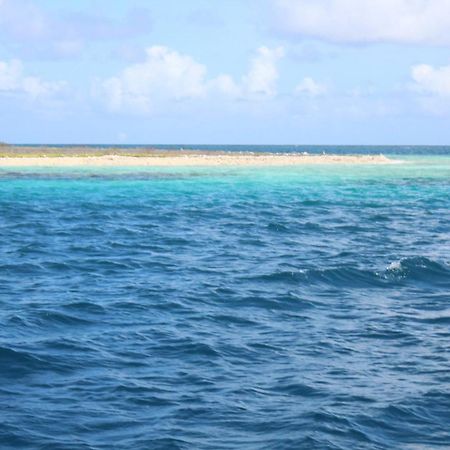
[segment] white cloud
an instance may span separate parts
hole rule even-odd
[[[450,0],[273,0],[275,8],[277,27],[281,32],[300,37],[310,37],[333,42],[344,43],[376,43],[385,42],[407,44],[417,44],[450,45]]]
[[[45,81],[40,78],[32,76],[28,76],[24,74],[23,65],[21,61],[16,59],[17,60],[5,61],[0,61],[0,95],[11,94],[15,94],[24,95],[33,100],[39,99],[50,96],[64,89],[67,83],[62,82],[51,82]]]
[[[130,65],[121,72],[118,76],[107,79],[101,84],[108,98],[108,105],[111,110],[129,109],[141,112],[147,112],[162,99],[171,100],[180,100],[204,96],[206,92],[205,77],[207,68],[193,60],[190,56],[183,55],[164,46],[153,46],[146,50],[146,60],[142,63]]]
[[[207,71],[206,67],[189,56],[163,46],[154,46],[147,49],[145,61],[130,65],[117,75],[98,82],[95,88],[95,94],[103,99],[111,111],[126,111],[140,113],[150,113],[160,108],[163,104],[198,99],[204,99],[216,95],[231,99],[238,99],[255,100],[274,97],[277,93],[276,86],[278,77],[277,62],[284,54],[284,50],[280,48],[270,49],[266,47],[260,47],[251,62],[247,74],[243,76],[241,82],[236,82],[229,74],[222,74],[214,78],[207,78]]]
[[[419,92],[441,96],[450,96],[450,65],[436,68],[432,66],[424,64],[412,66],[411,75],[415,83],[413,88]]]
[[[411,67],[411,77],[414,82],[410,84],[410,88],[418,94],[417,100],[422,109],[430,114],[442,116],[450,114],[450,65],[439,67],[434,67],[430,65],[422,64]]]
[[[323,84],[317,82],[310,77],[306,77],[296,86],[294,92],[298,95],[307,95],[313,97],[319,96],[325,94],[327,91],[327,86]]]
[[[241,86],[235,82],[231,76],[226,74],[222,74],[217,77],[209,82],[209,86],[210,90],[216,90],[227,96],[231,98],[238,98],[243,95],[243,91]]]
[[[257,52],[257,55],[252,59],[250,69],[248,73],[243,79],[244,87],[248,93],[252,94],[268,96],[276,96],[276,84],[278,77],[277,63],[284,55],[284,49],[280,47],[274,49],[270,49],[266,47],[260,47]]]

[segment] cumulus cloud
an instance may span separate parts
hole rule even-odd
[[[411,74],[412,78],[414,81],[414,89],[422,93],[440,96],[450,96],[450,65],[436,68],[430,65],[422,64],[412,67]]]
[[[266,47],[260,47],[251,61],[249,69],[239,82],[235,81],[232,76],[225,73],[213,78],[207,78],[207,67],[194,60],[191,56],[183,54],[164,46],[152,46],[146,50],[146,56],[143,62],[130,65],[117,75],[97,82],[93,93],[104,100],[111,111],[126,111],[140,113],[150,113],[165,103],[186,101],[196,99],[203,99],[213,96],[220,96],[230,99],[256,100],[274,97],[277,93],[276,86],[278,77],[277,62],[284,54],[284,50],[280,48],[270,49]]]
[[[123,108],[144,112],[150,111],[152,107],[162,99],[171,100],[180,100],[204,96],[206,91],[205,79],[206,67],[193,60],[190,56],[181,54],[166,47],[160,46],[153,46],[146,50],[146,59],[143,63],[134,64],[126,68],[117,76],[109,78],[102,82],[108,105],[111,110],[119,110]]]
[[[327,91],[327,86],[318,82],[313,79],[309,77],[305,77],[295,88],[294,92],[298,95],[307,95],[313,97],[319,96],[325,94]]]
[[[284,49],[280,47],[272,49],[265,47],[260,47],[257,52],[256,56],[252,60],[248,74],[244,78],[244,87],[248,93],[252,94],[268,96],[272,96],[276,95],[276,84],[278,77],[277,63],[284,55]]]
[[[41,99],[50,96],[59,92],[66,87],[66,83],[62,82],[51,82],[45,81],[38,77],[25,75],[22,62],[19,60],[12,60],[10,61],[0,61],[0,95],[23,95],[33,100]]]
[[[309,37],[339,43],[380,43],[384,42],[406,44],[450,45],[450,0],[273,0],[277,27],[280,32],[299,37]]]

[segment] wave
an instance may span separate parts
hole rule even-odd
[[[39,311],[36,316],[38,322],[42,325],[65,325],[69,326],[86,325],[93,323],[87,319],[57,311],[49,310],[45,310],[43,311]]]
[[[49,371],[54,372],[65,372],[70,369],[68,365],[60,361],[55,360],[47,356],[35,355],[29,352],[22,350],[17,350],[4,346],[0,346],[0,379],[4,378],[13,379],[41,372]]]
[[[362,269],[346,265],[332,268],[324,268],[302,269],[295,271],[278,271],[253,277],[247,277],[248,280],[274,283],[301,284],[309,285],[322,284],[337,287],[388,287],[396,285],[415,282],[443,286],[450,286],[450,267],[446,264],[431,260],[425,257],[415,257],[411,258],[405,258],[390,264],[382,271]]]
[[[312,397],[323,396],[325,393],[307,384],[302,383],[298,383],[292,382],[292,383],[277,385],[273,386],[272,389],[274,392],[289,396]]]
[[[389,265],[384,272],[385,278],[403,279],[407,280],[420,281],[428,283],[433,282],[438,283],[442,282],[448,284],[450,279],[450,267],[446,264],[431,260],[425,257],[412,257],[401,259],[390,264]]]

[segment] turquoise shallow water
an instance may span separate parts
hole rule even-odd
[[[402,164],[375,166],[309,166],[290,168],[145,168],[73,169],[0,168],[0,357],[0,448],[85,449],[299,449],[421,449],[450,447],[450,213],[450,151],[419,155],[397,148]]]

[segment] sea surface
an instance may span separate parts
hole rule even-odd
[[[336,148],[337,153],[383,152],[399,161],[393,165],[326,165],[273,168],[24,168],[0,168],[0,449],[402,449],[450,449],[450,147],[363,148]],[[264,151],[287,152],[277,146]],[[238,151],[255,151],[246,146]]]

